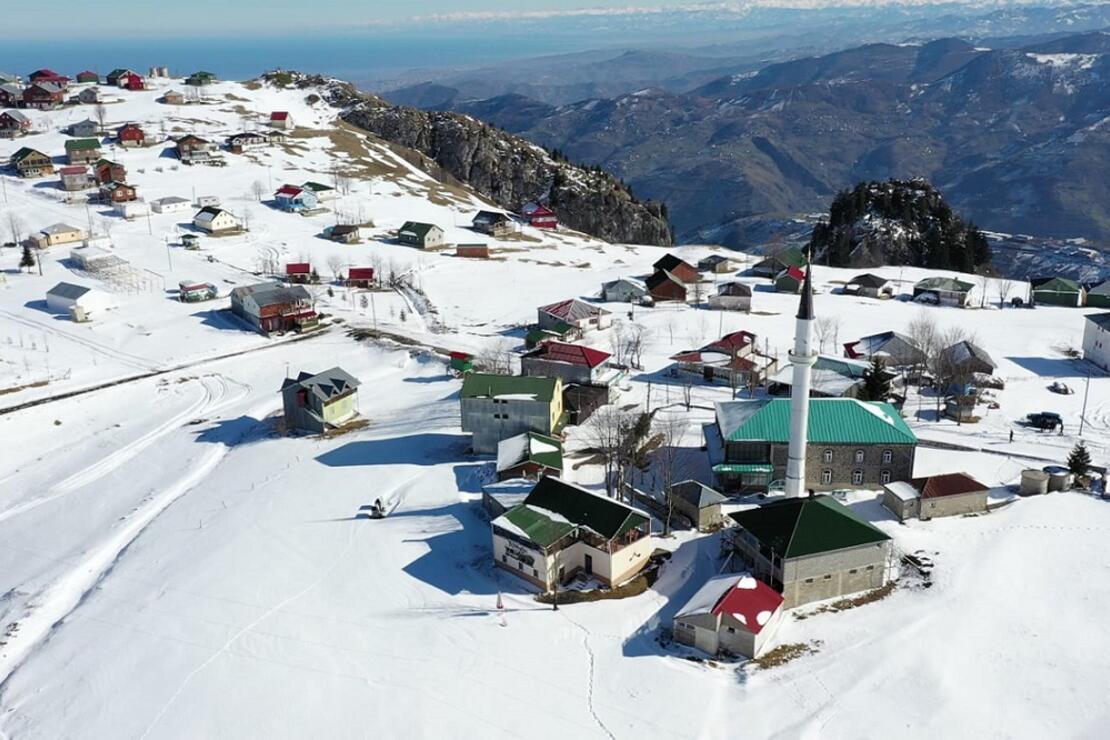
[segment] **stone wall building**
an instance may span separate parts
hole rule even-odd
[[[896,482],[884,486],[883,505],[902,521],[913,518],[927,520],[935,517],[952,516],[987,512],[988,487],[965,473],[951,473],[913,479],[908,482]]]

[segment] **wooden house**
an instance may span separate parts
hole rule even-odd
[[[59,172],[60,176],[60,180],[63,190],[70,192],[85,190],[93,185],[93,181],[90,177],[86,165],[62,167]]]
[[[938,360],[940,365],[946,369],[946,373],[952,377],[973,378],[976,374],[985,375],[993,375],[998,366],[986,350],[972,342],[964,340],[945,348],[940,352]]]
[[[543,229],[558,229],[558,218],[554,211],[546,205],[542,204],[529,203],[525,205],[522,211],[524,216],[532,227]]]
[[[717,294],[709,296],[708,305],[710,309],[729,310],[751,312],[752,288],[749,284],[733,281],[719,284]]]
[[[269,125],[273,128],[284,130],[292,130],[294,126],[293,120],[288,111],[275,111],[270,114]]]
[[[757,262],[751,267],[750,272],[754,275],[773,279],[783,271],[791,267],[801,268],[806,266],[807,260],[804,252],[797,248],[786,248],[778,251]]]
[[[132,72],[125,77],[121,86],[121,87],[130,91],[141,91],[145,89],[145,81],[143,77],[136,73]]]
[[[201,162],[206,162],[211,159],[217,147],[214,143],[193,134],[186,134],[176,140],[176,148],[179,158],[183,163],[190,164]]]
[[[663,270],[657,270],[646,279],[645,283],[649,296],[656,302],[678,301],[685,302],[688,298],[688,291],[686,283],[673,274]]]
[[[31,128],[31,119],[18,110],[4,110],[0,112],[0,137],[5,138],[15,138],[27,134]]]
[[[347,277],[343,283],[348,287],[367,289],[374,287],[375,275],[374,267],[352,267],[349,268]]]
[[[305,262],[303,263],[290,263],[286,264],[285,269],[286,281],[292,284],[309,284],[312,280],[312,269],[310,263]]]
[[[23,103],[23,88],[19,84],[11,83],[0,83],[0,107],[17,107]]]
[[[257,132],[241,132],[228,137],[226,143],[228,150],[236,154],[241,154],[247,151],[258,149],[265,147],[270,143],[267,137]]]
[[[94,138],[83,138],[81,139],[70,139],[65,141],[65,147],[67,163],[71,165],[82,164],[90,164],[95,162],[101,158],[101,146],[99,141]]]
[[[70,78],[48,69],[40,69],[31,73],[28,77],[29,82],[33,84],[49,83],[58,85],[64,89],[69,86]]]
[[[361,232],[359,226],[350,224],[337,224],[325,230],[325,236],[330,240],[334,242],[349,244],[359,243]]]
[[[76,82],[80,84],[85,84],[90,83],[95,84],[99,84],[100,80],[99,74],[94,71],[88,70],[80,71],[76,76]]]
[[[510,232],[512,228],[512,220],[507,213],[485,210],[481,210],[473,217],[471,228],[476,231],[495,237],[502,236]]]
[[[30,85],[22,91],[22,103],[24,107],[43,110],[47,110],[55,108],[63,103],[66,89],[53,82],[41,82]]]
[[[521,357],[521,375],[560,378],[565,384],[606,385],[614,384],[623,375],[614,370],[610,363],[611,355],[604,351],[580,345],[554,341],[548,341],[541,344]]]
[[[127,148],[136,147],[141,147],[145,145],[145,134],[139,125],[130,123],[122,127],[117,132],[117,139],[120,145]]]
[[[656,261],[652,267],[657,272],[666,272],[682,283],[687,284],[696,282],[700,280],[700,273],[696,267],[670,253],[668,253]]]
[[[568,326],[580,333],[609,328],[612,324],[612,315],[609,311],[577,299],[569,299],[537,308],[539,328],[547,330],[558,331],[563,327]]]
[[[299,285],[289,286],[278,283],[263,283],[235,288],[231,291],[231,308],[233,313],[263,333],[278,331],[300,331],[316,327],[318,323],[318,317],[314,309],[312,297],[304,287]]]
[[[98,184],[104,184],[110,182],[126,182],[127,178],[126,168],[122,165],[118,163],[105,158],[101,158],[95,162],[93,166],[94,178]]]
[[[424,249],[439,249],[445,247],[445,232],[438,226],[426,223],[408,221],[403,224],[397,233],[397,238],[400,243]]]
[[[137,200],[137,193],[135,187],[124,183],[112,181],[101,185],[99,191],[102,199],[115,204],[129,202]]]
[[[125,68],[115,68],[105,77],[105,82],[108,86],[121,88],[125,85],[127,76],[134,73],[130,70]]]
[[[54,167],[51,158],[42,152],[26,147],[21,147],[11,156],[10,165],[16,170],[20,177],[28,178],[48,176],[54,174]]]

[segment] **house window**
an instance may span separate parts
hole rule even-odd
[[[860,463],[864,462],[865,454],[863,449],[857,449],[854,454],[854,458],[856,463]]]
[[[730,626],[731,627],[727,627],[727,632],[730,634],[735,634],[736,629]]]
[[[538,577],[538,573],[537,569],[533,568],[532,571],[534,577]]]
[[[807,578],[806,580],[805,578],[805,583],[813,583],[814,579],[812,578]]]
[[[867,568],[867,570],[873,570],[874,568],[874,566],[872,565],[868,565]]]
[[[864,480],[864,474],[862,470],[858,470],[853,471],[852,478],[854,485],[861,485]]]
[[[823,452],[823,459],[825,463],[833,463],[833,449],[825,449]]]
[[[831,484],[833,476],[832,470],[826,469],[822,471],[822,484],[827,485]]]
[[[888,464],[892,463],[893,451],[888,449],[883,451],[882,456],[882,460],[883,464]]]
[[[501,559],[503,563],[507,563],[507,555],[503,553],[501,557]]]
[[[850,569],[849,572],[851,574],[856,574],[858,570],[859,569]]]
[[[825,580],[831,580],[831,574],[827,574],[823,577],[824,579]]]
[[[882,470],[880,474],[880,480],[883,485],[890,483],[891,479],[891,472],[888,470]]]

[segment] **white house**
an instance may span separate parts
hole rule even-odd
[[[1110,313],[1087,314],[1084,327],[1083,342],[1084,358],[1104,370],[1110,371]]]
[[[194,215],[193,224],[196,228],[211,234],[234,232],[242,228],[239,220],[229,212],[214,206],[209,206],[203,208]]]
[[[89,317],[113,307],[114,303],[112,299],[108,294],[83,286],[64,282],[60,282],[48,291],[46,295],[47,307],[54,311],[67,313],[76,320],[83,321]]]
[[[197,200],[195,204],[197,208],[207,208],[210,206],[220,206],[220,196],[216,195],[198,195]]]
[[[79,227],[63,223],[57,223],[43,229],[37,234],[33,238],[37,247],[44,248],[62,244],[80,242],[88,236],[87,232]]]
[[[173,213],[191,210],[191,204],[189,200],[185,198],[174,196],[170,196],[157,199],[151,202],[151,208],[156,213]]]
[[[114,213],[119,216],[125,219],[131,219],[148,215],[150,212],[149,204],[142,200],[119,202],[114,205]]]

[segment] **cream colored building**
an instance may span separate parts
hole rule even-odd
[[[84,229],[63,223],[57,223],[43,229],[33,237],[36,247],[45,248],[58,245],[82,242],[88,235]]]

